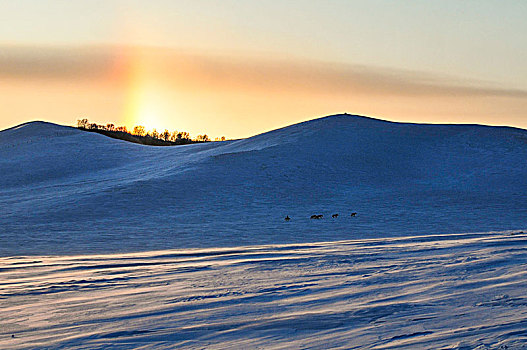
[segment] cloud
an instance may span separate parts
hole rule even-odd
[[[87,79],[91,79],[98,78],[107,74],[109,69],[111,69],[114,58],[111,51],[98,48],[83,48],[79,47],[61,48],[40,48],[18,47],[2,47],[0,50],[0,78],[11,78],[28,80],[31,79],[74,79],[78,78]]]
[[[270,57],[245,57],[199,53],[191,53],[162,48],[130,47],[48,47],[36,48],[3,46],[0,51],[0,79],[31,80],[105,81],[124,84],[128,82],[131,74],[142,74],[145,79],[151,79],[179,89],[232,91],[248,93],[293,94],[352,96],[380,96],[453,97],[484,96],[519,98],[527,98],[527,91],[496,87],[484,82],[463,80],[426,73],[357,65],[303,60],[287,60]]]
[[[194,57],[194,62],[199,64],[201,78],[205,84],[235,86],[246,88],[257,88],[273,91],[309,92],[319,94],[357,95],[432,96],[497,96],[527,98],[527,91],[512,89],[497,88],[485,82],[471,81],[445,77],[428,73],[348,64],[297,60],[298,61],[273,59],[226,57]]]

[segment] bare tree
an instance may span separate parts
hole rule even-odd
[[[161,137],[163,140],[168,141],[169,141],[171,135],[169,131],[166,128],[163,133],[162,131]]]
[[[139,136],[145,136],[146,133],[145,128],[144,126],[135,126],[133,130],[133,134]]]
[[[84,119],[77,120],[77,127],[80,128],[86,129],[88,126],[88,119],[84,118]]]
[[[210,137],[206,134],[199,135],[193,140],[188,132],[176,131],[171,132],[167,129],[160,133],[155,129],[147,131],[145,127],[141,125],[137,125],[130,131],[124,126],[117,126],[113,123],[109,123],[101,125],[95,123],[91,123],[85,118],[77,120],[77,127],[82,129],[93,130],[101,130],[114,131],[131,135],[150,138],[158,140],[171,141],[180,144],[192,143],[193,141],[200,142],[207,142],[211,141]],[[139,141],[128,138],[123,135],[119,135],[124,139],[134,142],[143,142],[155,144],[159,144],[159,142],[144,140]],[[221,138],[215,138],[216,141],[224,141],[226,137],[222,136]]]
[[[210,141],[210,137],[209,139],[208,135],[204,134],[205,135],[198,135],[196,138],[197,141],[202,142],[206,142]]]

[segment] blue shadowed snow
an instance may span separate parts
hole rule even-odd
[[[513,234],[469,234],[435,235],[282,245],[176,250],[122,254],[65,256],[0,257],[0,349],[340,349],[525,349],[527,320],[527,234],[517,232]]]
[[[378,237],[524,229],[527,225],[527,131],[513,128],[472,125],[436,125],[393,123],[359,116],[337,115],[305,122],[242,140],[172,147],[155,147],[133,144],[49,123],[33,122],[0,132],[0,255],[101,253],[196,247],[209,247],[325,241]],[[309,220],[311,214],[324,214],[323,220]],[[332,213],[340,213],[339,219],[331,219]],[[350,217],[350,212],[358,212],[357,218]],[[293,219],[284,223],[286,214]]]

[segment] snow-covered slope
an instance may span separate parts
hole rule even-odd
[[[518,350],[526,348],[527,306],[527,234],[486,234],[478,234],[385,238],[353,241],[227,248],[214,248],[106,255],[48,257],[44,256],[0,258],[0,349],[378,349],[395,349]]]
[[[42,122],[29,123],[0,132],[0,255],[81,253],[152,250],[156,249],[324,241],[373,237],[521,229],[526,228],[527,198],[527,131],[513,128],[470,125],[432,125],[393,123],[359,116],[337,115],[301,123],[243,140],[172,147],[152,147],[133,144],[70,128]],[[323,220],[309,220],[311,214],[324,214]],[[332,213],[340,213],[339,219],[331,219]],[[352,212],[359,212],[356,218],[348,216]],[[293,219],[284,223],[286,214]]]
[[[525,297],[527,262],[527,222],[527,130],[471,125],[427,125],[392,123],[358,116],[340,115],[309,121],[242,140],[173,147],[152,147],[134,144],[49,123],[33,122],[0,132],[0,288],[0,348],[19,349],[52,348],[77,349],[243,348],[290,349],[306,348],[409,349],[526,349],[527,302]],[[325,214],[322,220],[308,219],[313,214]]]

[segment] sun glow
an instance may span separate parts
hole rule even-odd
[[[143,125],[147,130],[151,130],[155,129],[159,130],[163,130],[164,126],[163,119],[163,113],[161,110],[162,101],[159,101],[159,92],[156,88],[147,84],[140,87],[136,97],[135,96],[132,102],[134,106],[132,113],[132,118],[134,121],[134,125]]]
[[[140,50],[130,49],[124,55],[125,62],[126,86],[127,91],[126,96],[126,106],[124,112],[124,119],[127,126],[130,129],[137,125],[143,125],[147,131],[155,129],[160,130],[164,128],[163,121],[162,102],[160,97],[162,89],[156,85],[156,75],[153,71],[155,66]]]

